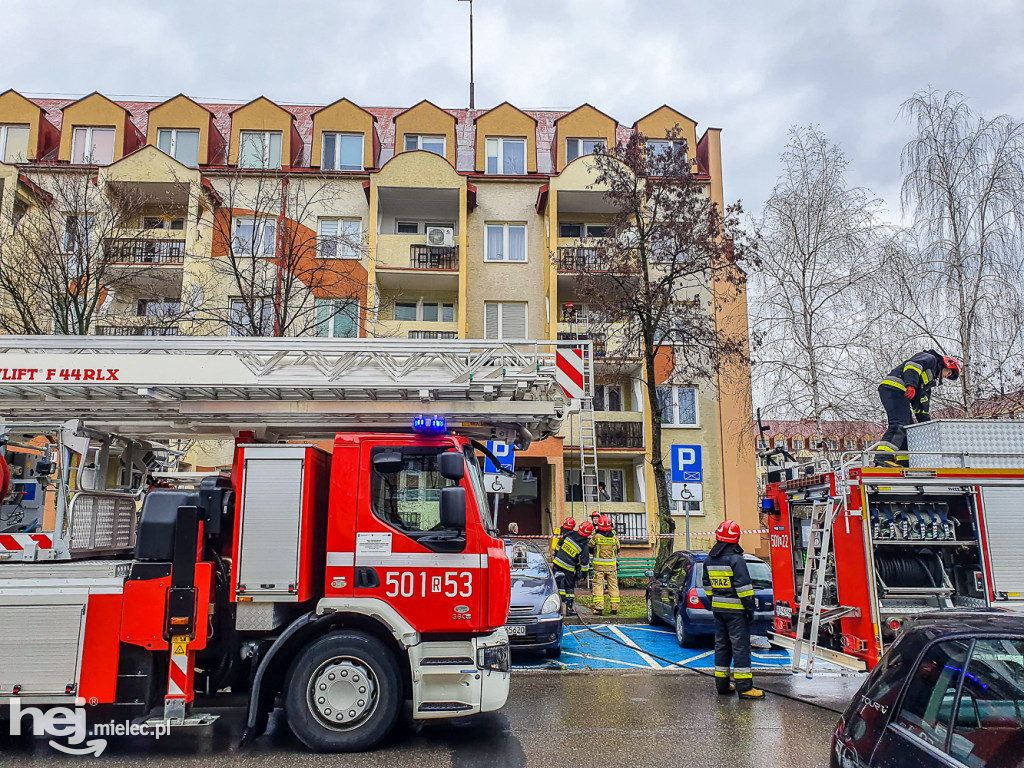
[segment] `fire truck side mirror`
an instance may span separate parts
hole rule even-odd
[[[461,531],[466,529],[466,493],[464,488],[460,486],[449,486],[441,489],[440,510],[440,523],[442,528]]]
[[[439,454],[439,472],[443,478],[451,480],[462,480],[465,474],[465,460],[461,453],[452,451]]]

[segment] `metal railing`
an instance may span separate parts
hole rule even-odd
[[[607,354],[607,344],[605,334],[601,333],[585,333],[557,332],[557,340],[562,341],[592,341],[593,358],[604,358]]]
[[[558,248],[557,266],[560,271],[572,272],[577,271],[587,272],[602,271],[611,271],[615,270],[615,265],[607,255],[605,249],[601,248],[576,246],[564,246]]]
[[[95,329],[95,335],[102,336],[176,336],[180,335],[180,329],[176,327],[142,326],[97,326]]]
[[[136,264],[180,264],[184,263],[185,247],[185,239],[153,239],[133,238],[131,239],[105,239],[102,244],[105,258],[115,263]]]
[[[419,330],[410,330],[408,333],[408,339],[457,339],[459,334],[455,331],[441,331]]]
[[[606,513],[611,519],[617,535],[621,543],[645,543],[649,541],[647,513]]]
[[[421,244],[410,244],[410,267],[417,269],[446,270],[455,270],[459,269],[458,247],[440,247]]]
[[[598,448],[639,449],[643,449],[644,441],[643,424],[639,422],[619,422],[595,421]]]

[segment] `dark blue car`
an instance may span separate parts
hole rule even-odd
[[[558,658],[561,654],[561,643],[563,623],[561,601],[551,567],[540,550],[533,545],[518,542],[514,544],[506,543],[506,550],[511,566],[511,604],[506,626],[512,652],[533,651],[542,652],[549,658]]]
[[[865,681],[834,730],[830,767],[835,768],[922,768],[935,766],[958,768],[1020,768],[1024,763],[1024,615],[996,611],[962,612],[951,611],[920,616],[911,621]]]
[[[710,581],[703,566],[709,553],[696,551],[680,551],[672,554],[657,572],[648,571],[649,582],[646,591],[647,621],[653,625],[664,622],[675,628],[677,639],[681,647],[692,647],[701,636],[714,636],[715,625],[710,606],[710,597],[706,591],[710,586]],[[774,622],[774,604],[771,569],[764,561],[748,553],[745,558],[755,590],[756,614],[751,629],[752,635],[766,635]]]

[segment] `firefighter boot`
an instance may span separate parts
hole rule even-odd
[[[757,700],[761,700],[765,698],[765,694],[763,690],[757,689],[755,686],[749,689],[738,693],[738,698],[742,699]]]
[[[729,695],[735,692],[735,686],[730,683],[726,683],[724,686],[720,684],[716,684],[716,688],[718,695]]]

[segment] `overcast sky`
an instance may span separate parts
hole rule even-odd
[[[852,180],[874,190],[898,216],[899,154],[910,129],[896,116],[901,101],[926,86],[966,93],[977,109],[991,116],[1003,111],[1024,119],[1024,4],[1017,0],[918,0],[686,2],[672,0],[475,0],[476,106],[483,109],[507,100],[523,108],[573,108],[586,100],[626,125],[665,102],[706,126],[723,128],[726,199],[742,198],[748,211],[756,212],[771,190],[789,125],[816,123],[843,146],[852,164]],[[31,94],[80,95],[97,89],[107,95],[166,98],[181,91],[193,97],[247,101],[259,95],[286,102],[324,104],[343,96],[369,106],[408,106],[426,97],[444,107],[468,107],[468,3],[451,0],[162,0],[5,0],[0,47],[5,53],[0,85]]]

